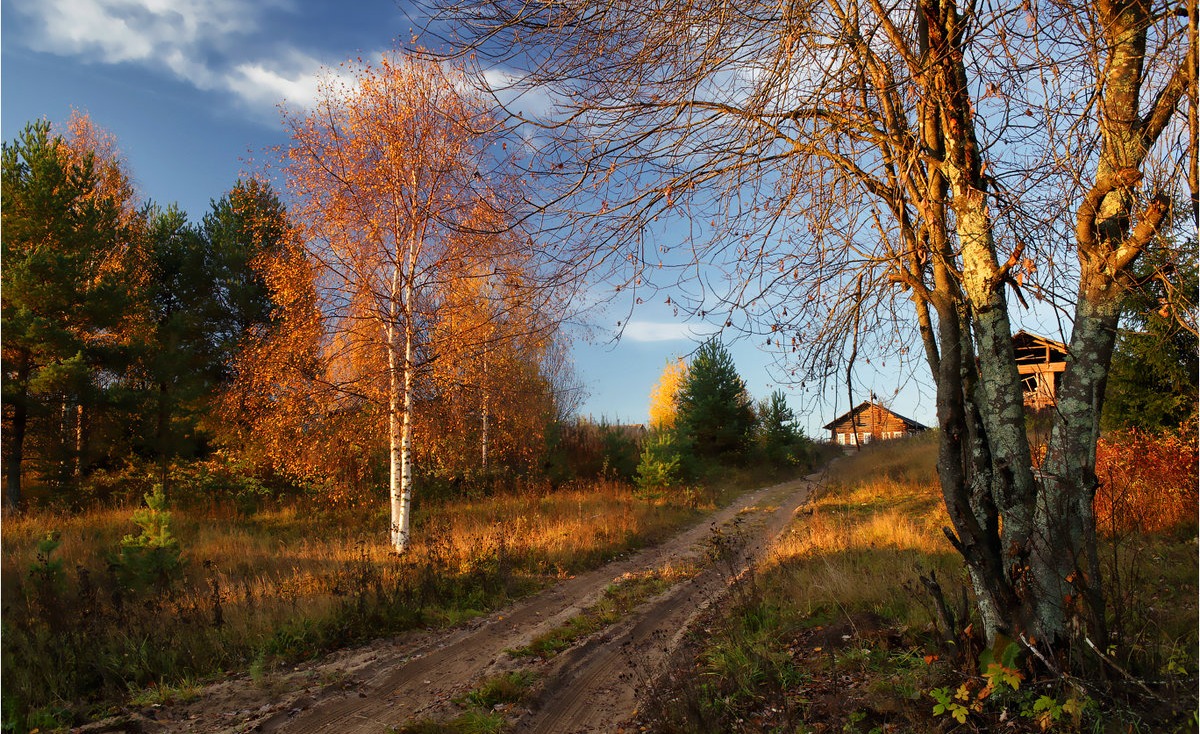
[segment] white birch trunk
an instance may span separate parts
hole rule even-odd
[[[411,317],[406,319],[403,385],[403,416],[401,428],[400,451],[400,491],[398,511],[395,522],[396,530],[394,545],[398,552],[404,552],[409,545],[412,501],[413,470],[412,465],[412,421],[414,405],[414,377],[413,373],[414,331]],[[407,294],[411,297],[411,285]]]
[[[75,417],[74,450],[74,460],[73,475],[77,480],[81,477],[82,469],[82,461],[84,450],[83,430],[84,420],[84,408],[81,402],[76,405]]]
[[[389,491],[391,524],[390,529],[390,542],[397,553],[404,550],[406,543],[400,531],[400,521],[403,513],[401,467],[402,462],[401,439],[401,423],[400,414],[402,409],[401,386],[399,375],[399,357],[395,323],[394,319],[387,326],[388,374]]]
[[[414,406],[414,359],[415,355],[414,296],[414,284],[412,275],[416,259],[416,243],[410,237],[404,259],[403,272],[408,275],[403,285],[400,310],[404,320],[403,365],[396,365],[400,358],[394,317],[389,328],[390,403],[392,408],[389,412],[391,528],[391,543],[396,553],[405,553],[410,539],[413,476],[412,465],[412,421]],[[393,298],[401,293],[400,279],[402,271],[398,268],[394,274],[392,286]]]

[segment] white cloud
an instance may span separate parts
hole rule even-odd
[[[508,111],[529,119],[546,118],[554,107],[554,99],[546,88],[526,85],[523,76],[509,71],[494,68],[482,71],[482,82],[488,90]]]
[[[21,0],[16,9],[35,23],[29,45],[38,50],[64,55],[77,55],[108,63],[139,62],[162,62],[189,81],[197,82],[189,74],[204,66],[196,63],[179,63],[183,59],[196,59],[202,48],[228,43],[232,36],[249,34],[257,29],[256,4],[242,0]]]
[[[17,0],[16,10],[32,22],[26,43],[34,50],[109,64],[129,63],[169,71],[173,76],[201,90],[227,92],[257,114],[271,114],[281,102],[306,107],[314,101],[320,80],[327,72],[319,59],[289,47],[252,43],[263,24],[262,13],[278,3],[249,0]],[[276,50],[255,58],[247,58],[246,48]]]
[[[324,83],[334,71],[322,66],[319,60],[303,54],[295,53],[282,60],[245,62],[236,65],[222,78],[222,86],[252,107],[267,108],[282,104],[307,109],[312,107]]]
[[[690,341],[696,341],[704,338],[715,332],[714,328],[708,326],[670,322],[659,322],[636,320],[631,320],[623,327],[622,338],[637,342]]]

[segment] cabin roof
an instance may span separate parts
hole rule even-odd
[[[888,414],[903,422],[906,428],[917,430],[928,430],[928,427],[916,421],[900,415],[885,407],[871,401],[864,401],[860,405],[836,418],[828,424],[824,425],[824,430],[832,430],[840,423],[847,419],[857,415],[872,406],[876,407]]]
[[[1020,330],[1012,337],[1015,350],[1022,350],[1045,349],[1057,362],[1066,357],[1067,348],[1064,343],[1028,332],[1024,330]],[[1017,360],[1020,361],[1020,355]]]

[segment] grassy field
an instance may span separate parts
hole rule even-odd
[[[356,511],[323,507],[317,502],[242,514],[232,505],[207,505],[199,509],[172,509],[164,523],[182,550],[182,564],[171,572],[132,580],[119,554],[123,538],[138,534],[132,506],[73,513],[40,511],[5,517],[3,539],[3,700],[5,731],[53,728],[90,718],[129,701],[142,704],[196,695],[201,682],[232,672],[262,673],[273,666],[316,656],[326,651],[409,629],[452,624],[489,611],[556,580],[599,565],[621,553],[655,542],[765,478],[731,473],[714,486],[655,501],[639,498],[628,484],[601,480],[565,488],[418,504],[411,552],[398,557],[388,549],[385,507]]]
[[[1197,557],[1194,443],[1151,450],[1144,442],[1107,447],[1120,455],[1142,457],[1141,461],[1105,461],[1114,471],[1100,501],[1141,508],[1159,507],[1148,527],[1110,526],[1104,541],[1113,643],[1107,652],[1109,681],[1103,690],[1023,674],[1017,690],[1000,685],[989,688],[981,672],[982,642],[971,624],[968,583],[962,563],[940,530],[948,524],[935,477],[936,437],[928,436],[879,444],[835,462],[816,499],[777,543],[756,574],[735,586],[728,605],[709,623],[682,668],[662,684],[644,718],[652,730],[662,732],[851,732],[1048,731],[1149,732],[1196,731],[1197,679]],[[939,614],[922,579],[938,581],[952,621]],[[969,633],[948,642],[947,625]],[[1010,660],[1012,671],[1026,671],[1022,661]],[[1151,469],[1133,476],[1129,467]]]

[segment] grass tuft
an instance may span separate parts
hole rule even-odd
[[[519,670],[502,674],[486,680],[464,697],[465,703],[487,710],[493,709],[498,705],[516,703],[522,701],[538,677],[533,671],[525,670]]]

